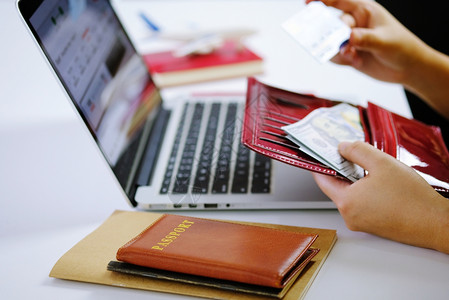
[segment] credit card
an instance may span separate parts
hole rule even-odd
[[[335,9],[328,7],[318,0],[310,3],[297,13],[291,17],[282,24],[283,29],[291,36],[309,53],[320,62],[323,63],[329,60],[337,54],[342,44],[348,41],[351,33],[351,28],[340,19]]]

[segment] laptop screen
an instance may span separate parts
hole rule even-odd
[[[114,170],[121,157],[139,134],[144,124],[156,111],[161,101],[160,94],[152,81],[145,65],[128,38],[108,0],[84,0],[30,1],[20,0],[19,8],[27,23],[70,96],[75,106],[93,135],[110,165]]]

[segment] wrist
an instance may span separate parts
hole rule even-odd
[[[432,48],[423,42],[419,40],[414,43],[414,47],[409,47],[409,52],[410,59],[406,61],[406,66],[404,69],[404,76],[401,83],[408,89],[414,92],[421,90],[427,84],[422,80],[427,81],[427,79],[423,78],[424,74],[431,73],[437,60],[436,55],[437,51]]]
[[[442,205],[438,211],[438,216],[435,223],[436,228],[434,233],[433,246],[434,249],[444,253],[449,254],[449,199],[445,198],[441,196]]]
[[[404,87],[418,96],[442,115],[449,119],[449,101],[446,100],[449,98],[449,57],[425,44],[423,42],[422,44],[417,52],[416,58],[412,61],[410,63],[406,69],[402,83]]]

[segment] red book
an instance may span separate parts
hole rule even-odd
[[[172,51],[167,51],[154,53],[150,53],[143,55],[145,61],[155,82],[158,86],[163,87],[185,84],[244,76],[248,76],[262,73],[262,58],[241,44],[237,45],[234,41],[227,41],[221,46],[208,54],[197,54],[178,57],[174,56]]]

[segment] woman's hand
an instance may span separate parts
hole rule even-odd
[[[404,83],[408,74],[408,70],[412,68],[418,54],[428,47],[412,33],[408,30],[383,7],[375,1],[363,0],[321,0],[324,4],[334,7],[343,11],[344,13],[342,17],[343,21],[353,29],[350,38],[349,43],[342,47],[341,51],[332,61],[339,64],[350,65],[362,72],[370,76],[380,80],[398,83]],[[312,2],[314,0],[306,0],[306,3]]]
[[[328,175],[314,174],[316,182],[326,195],[333,200],[350,230],[366,232],[397,241],[417,246],[436,249],[443,252],[449,253],[449,200],[439,194],[419,175],[411,168],[405,165],[389,155],[366,143],[360,142],[349,143],[345,141],[339,145],[339,150],[342,156],[364,168],[368,173],[365,177],[352,184],[348,182]]]
[[[433,49],[427,45],[406,28],[383,7],[375,1],[369,0],[321,0],[325,4],[344,11],[342,18],[352,29],[349,41],[332,60],[335,63],[352,66],[356,69],[374,78],[384,81],[399,83],[425,101],[443,116],[449,119],[449,57]],[[307,4],[314,0],[306,0]]]

